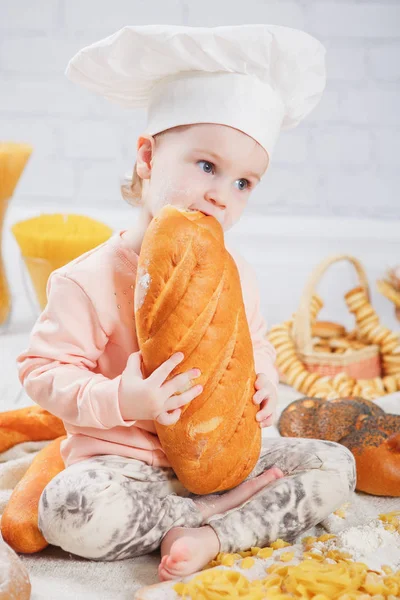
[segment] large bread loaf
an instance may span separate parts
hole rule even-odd
[[[245,312],[239,275],[235,262],[225,247],[222,227],[216,219],[197,211],[186,211],[167,204],[151,222],[144,237],[139,260],[135,294],[135,312],[138,340],[143,359],[144,377],[148,376],[174,353],[180,351],[184,353],[184,359],[171,374],[170,378],[192,368],[200,368],[202,375],[195,381],[203,386],[203,392],[183,408],[179,421],[175,425],[164,426],[156,422],[156,428],[163,448],[178,478],[188,490],[197,494],[206,494],[231,488],[242,482],[252,470],[259,457],[261,442],[261,431],[256,419],[257,407],[252,400],[256,375],[252,343]]]
[[[52,441],[38,452],[28,469],[13,491],[4,510],[1,520],[1,534],[6,543],[17,552],[28,554],[38,552],[45,548],[48,544],[39,529],[38,523],[39,501],[42,493],[49,482],[65,468],[60,452],[61,442],[67,438],[62,436]]]
[[[0,413],[0,454],[20,443],[30,441],[40,441],[51,440],[66,434],[62,420],[47,411],[38,405],[33,405],[24,408],[12,410]]]

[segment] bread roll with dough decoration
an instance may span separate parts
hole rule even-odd
[[[255,417],[259,407],[252,401],[256,376],[252,342],[245,312],[239,275],[235,262],[225,247],[223,229],[217,220],[198,211],[186,211],[167,204],[152,221],[145,233],[138,264],[137,287],[142,276],[148,283],[146,293],[135,292],[135,312],[137,335],[143,359],[143,375],[147,377],[173,354],[182,351],[185,359],[171,373],[170,378],[192,368],[200,368],[201,376],[195,381],[203,386],[203,392],[182,409],[181,417],[175,425],[165,426],[155,423],[160,442],[178,478],[185,487],[195,494],[206,494],[231,488],[242,482],[252,470],[258,459],[261,447],[261,429]]]

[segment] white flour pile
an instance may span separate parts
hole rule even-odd
[[[340,533],[334,538],[325,542],[316,542],[313,547],[320,548],[337,549],[341,551],[350,553],[355,562],[361,562],[367,564],[371,570],[375,570],[382,573],[382,566],[389,566],[395,571],[400,570],[400,534],[395,531],[393,532],[385,529],[385,525],[380,519],[375,519],[362,526],[352,527]]]

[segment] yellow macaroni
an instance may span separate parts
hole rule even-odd
[[[285,565],[281,562],[290,562],[294,557],[294,552],[287,551],[276,557],[278,561],[266,567],[266,578],[252,581],[237,571],[226,569],[207,569],[186,582],[175,583],[174,590],[185,600],[223,600],[239,598],[245,600],[395,600],[400,598],[400,571],[395,573],[389,566],[382,566],[383,575],[369,569],[366,564],[353,561],[350,554],[339,550],[324,548],[313,551],[313,544],[317,542],[325,542],[336,536],[330,534],[325,534],[319,537],[307,537],[302,540],[304,548],[303,559],[298,565]],[[264,548],[253,547],[247,551],[233,554],[221,553],[210,564],[211,568],[218,565],[232,567],[238,560],[240,568],[249,569],[255,564],[256,559],[267,559],[272,557],[274,550],[291,546],[286,542],[279,539]],[[400,510],[378,516],[391,530],[400,532]]]

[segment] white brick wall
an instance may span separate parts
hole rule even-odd
[[[119,177],[134,164],[137,137],[144,125],[144,113],[129,113],[69,83],[63,74],[67,61],[79,48],[113,32],[125,24],[165,23],[209,26],[227,24],[270,22],[304,29],[319,38],[327,47],[328,84],[320,105],[297,129],[281,134],[267,177],[255,192],[249,209],[252,213],[356,217],[400,219],[400,2],[395,0],[205,0],[198,2],[180,0],[1,0],[0,5],[0,138],[26,141],[33,144],[34,152],[13,201],[30,207],[39,202],[55,209],[83,211],[85,206],[120,206]]]

